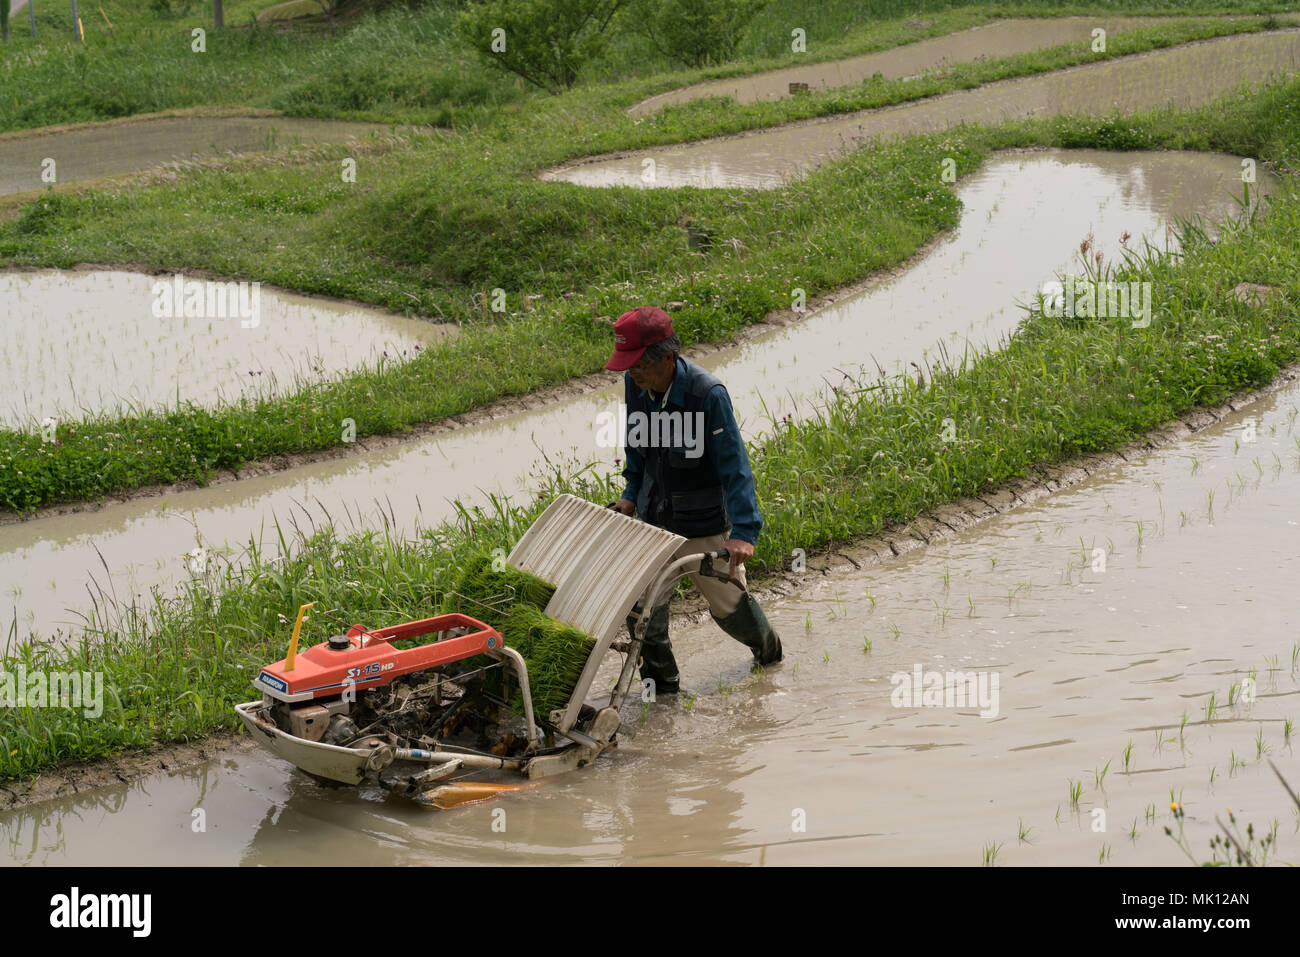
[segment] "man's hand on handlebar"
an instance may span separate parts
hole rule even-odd
[[[742,540],[731,538],[724,543],[723,547],[730,555],[730,576],[735,577],[738,567],[746,562],[754,554],[754,546]]]

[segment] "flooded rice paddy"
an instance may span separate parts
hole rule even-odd
[[[1094,473],[1082,483],[879,565],[831,573],[814,587],[764,604],[786,647],[786,660],[759,676],[749,674],[747,651],[710,624],[673,626],[685,692],[628,715],[623,744],[590,767],[488,805],[435,813],[374,790],[326,789],[265,753],[236,749],[200,766],[0,814],[0,857],[15,864],[482,864],[521,863],[978,864],[993,852],[999,865],[1183,864],[1188,858],[1164,832],[1174,800],[1185,810],[1187,843],[1197,860],[1209,860],[1215,814],[1277,834],[1279,861],[1300,861],[1300,820],[1264,759],[1295,774],[1293,719],[1300,711],[1293,585],[1300,575],[1300,430],[1300,386],[1289,386],[1169,448]],[[971,671],[998,693],[991,706],[932,707],[899,696],[900,676]],[[194,831],[195,809],[203,809],[206,830]]]
[[[1137,28],[1169,22],[1167,17],[1008,19],[868,54],[819,63],[697,83],[648,98],[627,111],[631,116],[644,116],[662,108],[710,96],[725,96],[741,104],[789,97],[791,83],[805,83],[810,91],[859,84],[879,74],[886,79],[906,78],[961,63],[1001,58],[1067,44],[1092,44],[1094,28],[1105,30],[1107,37]]]
[[[1003,81],[906,104],[829,119],[799,123],[727,139],[707,140],[616,158],[577,163],[544,173],[542,178],[563,180],[590,186],[676,187],[681,186],[772,188],[877,138],[941,131],[965,123],[995,124],[1018,119],[1149,110],[1169,106],[1185,109],[1203,105],[1236,91],[1241,85],[1295,73],[1300,66],[1300,29],[1223,38],[1049,73]],[[653,177],[646,179],[645,157],[654,157]]]
[[[169,407],[188,400],[204,405],[283,390],[298,380],[317,382],[386,357],[396,361],[443,337],[450,327],[405,318],[352,304],[298,295],[252,284],[219,283],[218,310],[207,310],[206,285],[201,280],[115,271],[79,272],[42,271],[0,275],[0,331],[5,341],[0,376],[14,386],[0,404],[0,424],[30,428],[49,417],[78,419],[112,412]]]
[[[390,128],[379,124],[283,117],[245,116],[166,116],[43,131],[0,137],[0,196],[42,189],[48,186],[117,176],[188,160],[215,157],[223,154],[268,151],[299,145],[340,142]]]
[[[825,387],[841,381],[844,372],[900,371],[909,361],[921,362],[942,339],[950,355],[995,346],[1020,320],[1016,301],[1028,302],[1040,285],[1071,265],[1080,240],[1091,232],[1108,256],[1116,256],[1123,231],[1163,246],[1171,218],[1199,214],[1217,218],[1233,211],[1241,160],[1221,155],[1042,151],[998,156],[958,187],[964,207],[960,224],[902,272],[788,327],[774,329],[701,360],[728,384],[744,432],[750,439],[763,433],[771,415],[804,414]],[[323,507],[345,529],[357,515],[377,526],[379,509],[396,517],[401,533],[451,516],[451,502],[481,503],[489,493],[527,494],[534,478],[528,472],[544,448],[550,457],[610,463],[619,452],[594,446],[597,418],[621,398],[621,386],[612,374],[608,389],[398,446],[231,483],[0,526],[0,598],[20,635],[76,627],[91,577],[123,603],[187,575],[184,557],[199,537],[209,550],[237,556],[252,536],[275,543],[274,516],[303,518],[303,507],[319,518]]]

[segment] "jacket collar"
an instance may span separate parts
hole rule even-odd
[[[686,365],[686,361],[678,354],[675,361],[675,373],[667,394],[667,404],[683,408],[686,392],[686,383],[689,375]],[[642,393],[650,403],[658,404],[662,407],[665,404],[662,397],[655,399],[654,394],[646,389],[640,389]]]

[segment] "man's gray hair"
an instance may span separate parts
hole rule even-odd
[[[669,354],[680,354],[682,350],[682,345],[678,336],[674,334],[667,338],[646,348],[640,361],[648,365],[653,365]]]

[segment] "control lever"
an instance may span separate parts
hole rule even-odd
[[[729,550],[721,549],[715,552],[703,553],[700,564],[700,575],[708,577],[712,577],[733,585],[743,591],[747,590],[744,584],[730,574],[729,566],[722,569],[714,569],[714,559],[721,559],[729,561],[730,557]]]

